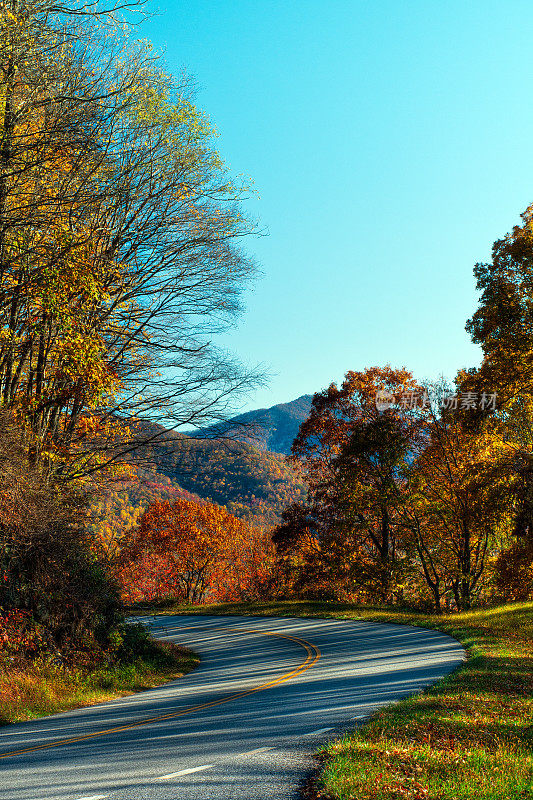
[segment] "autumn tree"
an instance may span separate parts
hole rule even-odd
[[[500,588],[503,592],[506,584],[515,586],[510,596],[517,596],[516,584],[520,583],[519,574],[526,575],[528,561],[533,550],[533,430],[531,422],[533,415],[533,207],[529,207],[522,215],[522,223],[514,227],[511,232],[494,243],[490,262],[476,264],[474,272],[481,295],[478,307],[466,327],[474,342],[481,345],[483,356],[480,367],[462,373],[459,377],[462,388],[473,391],[497,393],[497,414],[479,413],[473,420],[476,430],[482,430],[500,439],[511,450],[505,465],[508,491],[514,507],[513,540],[499,559]],[[510,574],[510,564],[516,564],[518,572],[512,580]],[[472,418],[469,426],[472,430]]]
[[[353,427],[349,439],[334,462],[335,479],[338,495],[339,519],[334,529],[331,544],[332,558],[345,565],[345,578],[355,585],[365,589],[368,596],[389,603],[403,595],[403,579],[409,568],[409,546],[402,523],[402,508],[408,501],[408,488],[405,477],[410,459],[424,437],[424,409],[401,409],[401,397],[396,396],[394,405],[376,414],[361,418]]]
[[[432,409],[427,418],[422,446],[413,451],[411,463],[406,471],[406,501],[400,509],[406,529],[411,531],[420,567],[438,613],[451,603],[459,610],[468,609],[484,590],[488,563],[498,542],[498,533],[508,526],[512,505],[510,498],[507,463],[510,455],[509,448],[496,437],[487,432],[472,432],[452,413],[442,409]]]
[[[238,294],[254,268],[238,246],[240,239],[254,229],[240,214],[239,203],[248,187],[230,179],[214,147],[212,127],[193,104],[188,79],[176,83],[163,72],[147,45],[127,43],[120,37],[113,12],[82,5],[70,8],[33,0],[14,0],[2,6],[0,52],[0,391],[5,403],[27,422],[39,454],[59,463],[62,480],[88,474],[116,461],[147,437],[146,428],[135,420],[158,416],[170,425],[199,424],[221,415],[235,391],[251,386],[252,377],[211,345],[212,336],[230,323],[238,310]]]
[[[400,542],[396,508],[400,494],[399,466],[407,456],[411,442],[420,426],[420,415],[400,406],[403,397],[412,398],[423,391],[408,370],[372,367],[360,372],[348,372],[340,388],[333,384],[328,389],[314,397],[310,416],[302,425],[293,446],[293,458],[301,464],[308,482],[310,511],[317,522],[316,535],[320,543],[321,558],[329,563],[329,572],[336,573],[339,583],[361,589],[383,600],[390,600],[395,587],[394,576],[398,572],[399,558],[404,555]],[[390,399],[385,408],[380,407],[378,392]]]
[[[479,305],[466,327],[474,342],[481,345],[483,356],[481,367],[470,372],[470,379],[490,388],[498,394],[499,405],[510,409],[515,404],[533,397],[533,309],[532,305],[533,285],[533,205],[522,214],[522,224],[513,228],[512,232],[493,244],[491,262],[475,264],[474,273],[481,294]]]
[[[155,501],[142,515],[138,528],[133,532],[130,543],[123,549],[120,558],[123,568],[121,581],[130,597],[171,595],[180,597],[190,603],[201,603],[208,594],[215,599],[241,599],[261,594],[261,587],[268,579],[268,565],[271,558],[269,539],[264,532],[253,528],[227,512],[226,508],[207,502],[199,503],[180,498],[173,501]]]

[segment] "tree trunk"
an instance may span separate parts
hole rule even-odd
[[[460,605],[460,610],[469,610],[471,606],[471,541],[470,530],[467,522],[463,522],[462,550],[461,554],[460,565],[459,593]]]
[[[380,547],[381,573],[381,585],[382,601],[387,604],[390,600],[390,586],[391,582],[390,569],[390,519],[387,507],[382,507],[381,524],[381,540]]]

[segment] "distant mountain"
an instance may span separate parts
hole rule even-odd
[[[203,429],[195,434],[201,438],[226,438],[248,443],[261,450],[274,453],[289,454],[293,441],[297,434],[301,423],[309,416],[313,395],[303,395],[290,402],[248,412],[237,416],[227,421]]]
[[[249,442],[226,438],[204,438],[196,438],[172,431],[154,423],[143,424],[143,433],[157,437],[152,443],[142,446],[132,456],[132,462],[152,473],[154,482],[158,482],[158,476],[166,476],[176,490],[182,490],[227,507],[229,511],[237,516],[266,525],[276,524],[283,509],[292,502],[302,500],[305,495],[305,484],[295,468],[290,465],[282,454],[260,449]]]
[[[118,491],[111,491],[94,504],[95,525],[100,531],[102,539],[111,551],[120,535],[137,524],[144,509],[156,499],[172,500],[178,497],[204,499],[226,506],[230,512],[253,523],[269,527],[277,524],[284,508],[294,502],[304,500],[306,493],[305,483],[299,473],[286,459],[301,422],[307,418],[313,396],[305,395],[291,402],[242,414],[223,424],[214,425],[188,436],[149,422],[142,423],[141,437],[154,436],[154,442],[144,445],[132,454],[131,460],[136,466],[140,482]]]

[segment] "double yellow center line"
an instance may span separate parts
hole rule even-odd
[[[320,650],[314,645],[299,637],[276,633],[257,630],[227,629],[220,631],[225,633],[256,634],[280,638],[294,642],[304,648],[307,653],[307,658],[301,664],[290,671],[276,678],[247,690],[235,693],[224,698],[206,703],[199,704],[177,712],[147,718],[126,724],[92,733],[62,739],[0,754],[0,759],[26,754],[40,750],[69,745],[78,742],[112,734],[179,717],[210,708],[256,693],[286,682],[298,676],[316,664],[321,655]]]

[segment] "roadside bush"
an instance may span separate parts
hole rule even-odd
[[[27,454],[26,432],[17,427],[5,413],[0,418],[0,606],[14,643],[19,639],[22,649],[26,648],[25,637],[33,624],[42,636],[42,647],[60,651],[67,658],[69,653],[108,649],[110,634],[122,618],[119,593],[96,561],[87,532],[86,500],[82,493],[66,489],[48,477],[44,468],[37,468]]]
[[[34,659],[44,650],[48,649],[49,645],[45,629],[34,621],[28,612],[19,610],[14,610],[0,613],[0,656],[10,658]]]

